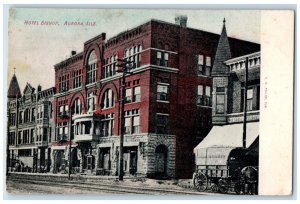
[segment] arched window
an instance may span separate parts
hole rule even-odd
[[[79,98],[75,99],[75,100],[72,106],[72,114],[74,115],[83,113],[82,112],[82,104]]]
[[[142,45],[139,45],[138,48],[138,52],[141,52],[142,50]]]
[[[96,82],[97,68],[97,58],[95,50],[93,50],[90,54],[88,59],[87,70],[87,84],[91,83]]]
[[[102,99],[102,108],[109,108],[114,106],[114,94],[112,90],[110,89],[109,89],[105,91],[103,96]]]
[[[124,54],[124,60],[126,60],[131,62],[133,63],[130,63],[131,70],[132,69],[142,66],[141,65],[141,53],[140,53],[142,50],[142,45],[138,44],[140,45],[137,45],[127,49],[125,49]]]

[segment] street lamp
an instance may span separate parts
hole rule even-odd
[[[117,71],[117,72],[122,73],[121,95],[121,99],[120,118],[120,137],[119,164],[119,171],[118,173],[119,181],[123,181],[124,172],[123,169],[124,156],[123,152],[124,136],[124,113],[125,95],[125,80],[126,74],[130,74],[132,73],[128,71],[132,68],[132,61],[127,61],[122,59],[118,59],[118,63],[117,66],[120,67]],[[129,63],[129,67],[128,65]]]

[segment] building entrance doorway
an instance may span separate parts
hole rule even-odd
[[[55,163],[54,161],[55,164],[54,173],[57,173],[62,171],[62,169],[63,171],[65,167],[64,160],[64,151],[62,150],[56,150],[54,154],[55,154],[54,159]]]
[[[135,175],[137,171],[137,147],[125,147],[124,150],[124,165],[123,169],[125,174]]]
[[[110,148],[101,148],[100,151],[100,157],[99,155],[100,162],[99,162],[100,164],[101,174],[108,175],[112,174],[111,173],[111,163],[110,152]]]
[[[94,155],[86,155],[86,173],[90,174],[92,173],[94,168],[95,168],[95,159]]]
[[[167,164],[168,148],[164,145],[158,145],[155,150],[155,172],[157,176],[167,176]]]

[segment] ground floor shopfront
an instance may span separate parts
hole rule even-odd
[[[38,172],[42,173],[51,171],[50,170],[51,163],[50,156],[51,152],[51,148],[47,146],[40,147],[34,146],[30,146],[26,147],[13,147],[8,149],[10,149],[9,154],[9,159],[10,163],[9,167],[10,171],[34,172]]]
[[[56,173],[68,173],[69,161],[71,161],[71,173],[80,173],[94,175],[118,175],[119,161],[119,136],[112,136],[110,137],[103,137],[96,141],[74,141],[71,147],[71,152],[68,143],[56,146],[52,146],[51,159],[51,172]],[[134,175],[152,177],[167,177],[171,178],[175,176],[175,135],[141,134],[137,135],[125,135],[124,140],[124,156],[123,169],[126,176]]]

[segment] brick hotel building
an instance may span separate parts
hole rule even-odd
[[[124,167],[125,175],[144,175],[150,177],[166,177],[191,178],[195,165],[194,161],[193,150],[196,146],[209,132],[212,126],[212,84],[211,71],[220,37],[220,35],[187,27],[187,17],[181,16],[175,18],[175,24],[165,22],[157,20],[151,20],[141,25],[121,33],[109,39],[103,33],[83,43],[83,51],[79,53],[72,51],[70,57],[65,60],[54,65],[55,71],[55,85],[56,93],[53,99],[53,119],[55,126],[52,137],[48,138],[51,142],[51,172],[63,172],[68,166],[70,160],[73,172],[102,175],[116,175],[118,171],[120,124],[121,79],[123,73],[118,73],[117,60],[121,59],[131,61],[130,74],[126,75],[126,89],[124,111],[125,120],[124,131]],[[228,37],[232,58],[259,51],[261,45]],[[225,23],[221,37],[227,38]]]

